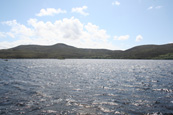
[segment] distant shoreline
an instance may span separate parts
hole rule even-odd
[[[141,59],[162,60],[173,60],[173,44],[155,45],[147,45],[137,46],[124,51],[120,50],[116,50],[98,49],[90,49],[78,48],[64,44],[57,44],[50,46],[30,45],[23,45],[8,49],[4,50],[0,50],[0,58],[3,59],[63,59],[61,60],[68,59]]]

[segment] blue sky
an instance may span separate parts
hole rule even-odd
[[[164,44],[173,42],[173,0],[101,0],[57,0],[0,0],[0,49],[11,48],[20,45],[34,44],[43,45],[52,45],[58,43],[63,43],[77,47],[82,48],[103,48],[115,50],[120,49],[127,49],[138,45],[151,44]]]

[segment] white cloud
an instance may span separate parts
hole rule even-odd
[[[148,10],[151,10],[155,8],[156,9],[160,9],[164,6],[152,6],[148,7]]]
[[[114,5],[119,6],[120,4],[120,2],[118,1],[114,1],[113,3],[112,1],[112,5]]]
[[[164,6],[157,6],[154,8],[159,9],[163,7]]]
[[[125,36],[121,36],[117,37],[119,36],[114,36],[114,39],[117,40],[125,40],[129,39],[130,36],[128,35],[123,35]]]
[[[66,13],[66,11],[64,10],[59,9],[61,8],[57,9],[52,8],[49,8],[45,9],[41,9],[39,13],[35,15],[38,16],[53,16],[55,14]]]
[[[151,6],[147,8],[149,9],[147,10],[152,10],[153,8],[153,6]]]
[[[9,26],[12,26],[17,24],[17,21],[15,20],[11,20],[13,21],[5,21],[1,23],[4,24],[5,24]]]
[[[11,27],[11,28],[10,32],[6,32],[6,36],[7,35],[13,38],[17,37],[21,38],[25,37],[29,37],[33,36],[34,33],[32,29],[26,27],[26,26],[19,23],[18,24],[16,20],[11,20],[13,21],[8,21],[2,22],[2,23],[7,25]]]
[[[4,32],[0,32],[0,38],[2,38],[6,37],[5,33]]]
[[[142,40],[144,38],[140,35],[139,35],[137,36],[136,37],[136,42],[138,42]]]
[[[65,18],[61,20],[58,20],[52,23],[53,22],[47,21],[48,22],[39,21],[36,19],[29,19],[28,21],[28,25],[19,24],[16,20],[4,22],[5,24],[10,26],[11,28],[8,34],[10,34],[18,40],[10,42],[0,42],[0,49],[4,48],[8,48],[20,45],[29,44],[48,45],[50,45],[58,43],[63,43],[74,46],[82,48],[98,48],[115,49],[119,49],[113,45],[108,40],[110,37],[104,29],[100,29],[99,26],[95,25],[91,23],[85,24],[81,23],[80,20],[73,17],[69,18]]]
[[[33,33],[32,29],[26,27],[26,26],[19,23],[18,24],[16,20],[11,20],[13,21],[6,21],[1,23],[7,25],[11,27],[11,30],[8,32],[4,32],[4,34],[7,38],[7,36],[13,38],[18,38],[29,37],[33,36],[34,33]]]
[[[12,38],[15,38],[15,35],[11,32],[7,32],[6,35]]]
[[[105,40],[109,38],[111,36],[107,35],[107,34],[105,30],[103,29],[99,29],[99,27],[95,25],[91,24],[93,23],[87,23],[89,24],[85,25],[85,28],[88,32],[90,36],[90,38],[97,40],[95,39],[97,39],[101,40],[99,39]]]
[[[84,7],[80,7],[72,8],[72,10],[70,11],[74,12],[82,14],[80,15],[88,16],[90,14],[83,11],[85,10],[89,7],[85,6],[82,6]]]

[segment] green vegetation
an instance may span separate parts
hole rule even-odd
[[[5,59],[12,58],[45,58],[64,59],[68,58],[87,59],[173,59],[173,44],[159,45],[147,45],[139,46],[123,51],[119,50],[111,51],[113,50],[99,49],[86,49],[78,48],[71,46],[70,46],[63,44],[56,44],[52,46],[48,46],[30,45],[23,45],[13,48],[4,50],[0,50],[0,58],[7,58]]]
[[[173,59],[173,53],[167,53],[169,54],[161,55],[160,56],[153,58],[156,59]]]

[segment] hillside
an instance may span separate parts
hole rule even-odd
[[[111,58],[110,55],[110,53],[113,51],[101,49],[86,49],[76,48],[72,46],[70,46],[63,44],[54,44],[56,45],[48,46],[30,45],[23,45],[13,48],[5,50],[0,50],[0,58],[56,58],[60,59],[69,58]]]
[[[162,55],[166,55],[172,53],[173,53],[173,44],[166,44],[164,45],[147,45],[139,46],[129,49],[124,52],[124,58],[140,59],[151,59],[155,58],[155,59]]]
[[[96,59],[141,59],[173,59],[173,44],[157,45],[149,45],[137,46],[127,50],[123,51],[117,50],[117,51],[102,49],[86,49],[78,48],[64,44],[57,44],[50,46],[30,45],[23,45],[19,46],[9,49],[0,50],[0,58],[53,58],[57,59],[72,58],[77,58]]]

